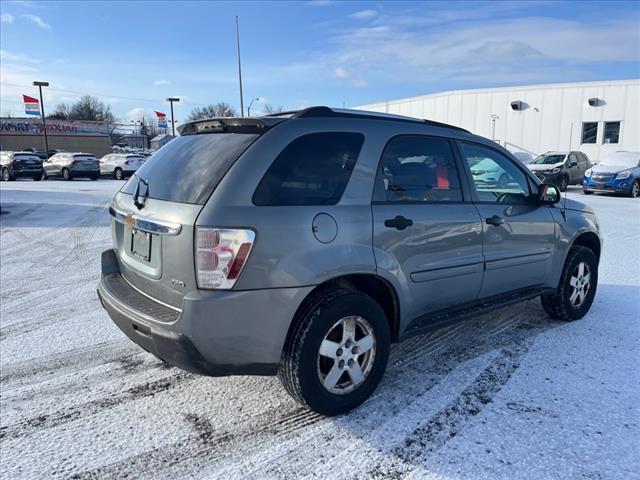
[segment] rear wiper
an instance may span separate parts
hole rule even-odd
[[[148,182],[138,175],[139,174],[134,173],[134,176],[138,178],[138,182],[136,186],[136,189],[134,193],[134,199],[133,197],[134,204],[139,210],[143,208],[145,204],[146,199],[149,192],[149,186]],[[144,184],[146,188],[142,203],[139,201],[140,187],[140,183]]]

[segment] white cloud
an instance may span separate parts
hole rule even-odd
[[[8,13],[4,13],[0,15],[0,21],[3,23],[13,23],[13,22],[15,18],[14,16]]]
[[[13,53],[5,50],[0,49],[0,60],[7,62],[14,62],[35,63],[39,63],[38,59],[28,57],[22,54],[17,53]]]
[[[158,86],[166,85],[170,85],[172,83],[168,80],[164,79],[158,79],[153,82],[153,85]]]
[[[350,14],[349,17],[355,19],[360,20],[364,20],[371,19],[377,16],[378,12],[374,10],[368,9],[367,10],[363,10]]]
[[[49,24],[40,17],[36,15],[30,14],[24,14],[22,15],[25,19],[26,18],[41,28],[49,30],[51,29],[51,25]]]
[[[368,85],[367,81],[361,77],[359,75],[348,70],[343,67],[337,67],[332,70],[334,75],[339,78],[348,80],[352,86],[357,87],[363,87]]]

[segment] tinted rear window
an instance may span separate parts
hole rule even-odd
[[[17,160],[35,160],[39,161],[41,160],[38,156],[31,154],[15,154],[14,157]]]
[[[176,138],[164,146],[144,163],[124,186],[122,192],[134,195],[138,181],[138,176],[146,181],[148,185],[147,198],[194,204],[204,204],[229,168],[245,150],[259,136],[254,134],[220,133],[222,134],[206,134],[183,136]],[[141,193],[147,189],[141,185]]]
[[[334,205],[340,200],[355,164],[365,137],[360,133],[326,132],[303,135],[292,142],[279,154],[265,174],[254,194],[253,200],[256,205]]]

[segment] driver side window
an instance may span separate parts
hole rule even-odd
[[[530,195],[529,184],[527,177],[509,158],[494,150],[477,144],[461,143],[463,155],[469,166],[478,200],[482,202],[519,204],[528,203]]]

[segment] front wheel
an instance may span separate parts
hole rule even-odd
[[[593,193],[594,192],[589,190],[583,189],[583,194],[588,195],[589,195]]]
[[[562,192],[565,192],[568,186],[568,178],[565,176],[564,175],[561,179],[559,186],[559,190]]]
[[[278,375],[287,392],[298,402],[323,415],[332,416],[347,412],[360,405],[374,392],[385,371],[390,347],[390,334],[386,316],[380,305],[367,295],[339,288],[330,288],[321,291],[308,299],[297,314],[283,351]]]
[[[5,182],[16,180],[15,179],[11,174],[8,168],[7,169],[6,167],[2,169],[2,181],[6,181]]]
[[[595,296],[598,279],[598,262],[594,253],[591,249],[581,246],[575,246],[569,251],[560,280],[558,288],[553,292],[541,296],[541,303],[546,313],[553,318],[568,321],[580,319],[589,311]]]
[[[630,194],[629,194],[632,198],[636,198],[640,197],[640,180],[635,180],[632,185],[631,187]]]

